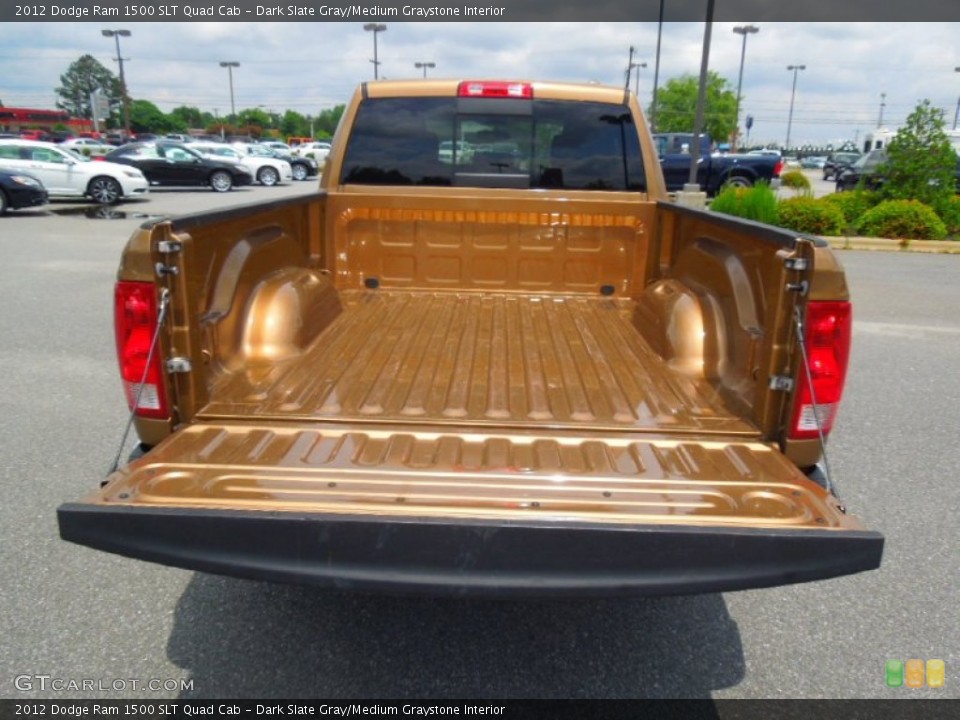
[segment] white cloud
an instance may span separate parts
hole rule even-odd
[[[743,89],[743,113],[755,116],[754,139],[784,141],[792,80],[788,64],[806,64],[798,79],[792,134],[795,140],[819,142],[852,137],[876,126],[882,93],[886,93],[884,124],[900,124],[919,99],[927,98],[945,111],[950,126],[960,91],[960,43],[960,23],[756,23],[762,30],[748,39]],[[262,105],[274,111],[291,108],[309,115],[347,100],[358,81],[372,78],[373,37],[358,23],[195,23],[124,23],[133,35],[120,41],[131,95],[150,100],[165,110],[184,104],[227,113],[230,101],[226,70],[218,66],[220,60],[237,60],[242,65],[233,72],[237,109]],[[414,62],[435,62],[431,77],[503,77],[623,83],[629,45],[637,47],[635,61],[648,63],[640,76],[641,100],[647,105],[652,92],[657,23],[396,23],[377,37],[381,75],[392,78],[420,76]],[[115,46],[94,23],[6,23],[0,27],[0,100],[9,105],[52,107],[60,75],[81,55],[89,53],[115,71]],[[682,73],[699,73],[703,25],[699,23],[667,23],[664,28],[660,74],[660,84]],[[710,65],[736,88],[742,38],[732,32],[733,23],[714,23]]]

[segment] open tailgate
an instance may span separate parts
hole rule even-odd
[[[371,590],[504,595],[658,594],[721,591],[786,584],[850,574],[879,567],[884,539],[845,513],[837,500],[795,468],[774,446],[746,439],[698,441],[675,437],[555,432],[550,435],[516,431],[453,434],[449,428],[357,427],[279,423],[271,427],[221,422],[190,425],[112,476],[101,490],[83,502],[63,504],[58,511],[61,536],[66,540],[131,557],[233,576]]]

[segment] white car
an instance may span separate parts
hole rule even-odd
[[[226,160],[243,165],[250,171],[256,181],[265,186],[272,186],[282,182],[288,182],[294,179],[290,163],[276,158],[255,156],[250,155],[235,146],[220,143],[194,142],[188,147],[196,152],[215,159]]]
[[[63,148],[72,150],[82,155],[89,157],[92,155],[104,155],[116,148],[115,147],[91,138],[74,138],[60,143],[59,146]]]
[[[0,168],[10,169],[26,173],[40,179],[51,197],[88,197],[99,204],[112,204],[122,199],[148,194],[149,184],[141,171],[133,167],[102,161],[86,160],[52,143],[15,139],[0,139]]]
[[[318,163],[322,164],[327,157],[331,149],[331,143],[322,141],[316,141],[300,144],[292,149],[293,153],[300,156],[313,157]]]
[[[274,140],[269,140],[265,141],[261,140],[258,144],[266,147],[271,149],[279,151],[283,153],[289,153],[291,150],[289,145],[280,141]]]

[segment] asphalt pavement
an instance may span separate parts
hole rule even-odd
[[[960,256],[841,252],[855,304],[854,345],[844,404],[830,444],[830,459],[843,498],[852,512],[888,538],[882,569],[852,577],[773,589],[687,597],[534,603],[352,595],[216,577],[125,559],[65,543],[58,538],[55,507],[94,490],[115,454],[125,419],[112,335],[112,285],[120,253],[131,232],[144,218],[314,191],[309,182],[274,188],[242,188],[223,196],[207,191],[153,191],[148,199],[116,206],[107,218],[89,217],[81,206],[61,203],[0,218],[0,365],[4,378],[0,415],[2,482],[0,564],[0,697],[17,699],[172,698],[575,697],[824,698],[960,698],[960,636],[957,632],[958,562],[957,509],[960,505],[960,371]],[[886,688],[883,676],[887,659],[944,659],[948,676],[943,689]]]

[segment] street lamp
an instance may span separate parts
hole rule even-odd
[[[117,56],[116,61],[118,62],[122,97],[122,104],[124,120],[124,127],[126,138],[129,139],[131,134],[128,96],[123,63],[125,59],[121,55],[119,41],[119,37],[131,37],[131,31],[125,29],[111,30],[104,29],[101,34],[105,37],[113,37],[115,40]]]
[[[960,118],[960,97],[958,97],[958,101],[953,125],[953,130],[957,129],[958,122],[958,118]],[[955,72],[960,72],[960,67],[955,67]]]
[[[648,67],[646,62],[642,62],[640,63],[631,63],[631,69],[636,68],[638,69],[635,76],[635,94],[638,98],[639,103],[639,69]]]
[[[233,122],[236,122],[235,102],[234,95],[234,89],[232,75],[233,68],[240,66],[240,63],[236,61],[221,61],[219,65],[228,69],[231,104],[231,117]]]
[[[739,72],[736,101],[736,133],[734,139],[734,150],[736,150],[739,140],[740,131],[739,118],[741,99],[742,84],[745,60],[745,53],[748,34],[754,34],[759,32],[759,28],[753,25],[735,26],[732,31],[743,36],[740,67]]]
[[[790,140],[792,125],[792,118],[794,106],[795,93],[797,81],[798,72],[806,69],[806,65],[788,65],[787,70],[793,72],[793,82],[789,112],[787,133],[786,137],[785,150],[790,148]]]
[[[363,26],[364,31],[373,32],[374,42],[374,58],[372,61],[374,65],[375,80],[378,79],[378,68],[379,64],[378,57],[378,52],[377,37],[378,33],[388,30],[386,24],[378,23],[368,23]]]
[[[426,79],[427,75],[427,70],[428,68],[432,69],[436,67],[436,64],[433,62],[415,62],[415,67],[418,69],[423,69],[423,78]]]
[[[660,64],[661,52],[661,46],[664,12],[664,0],[660,0],[659,5],[659,15],[656,54],[650,117],[649,120],[651,131],[656,132],[656,122],[658,95],[658,88]]]

